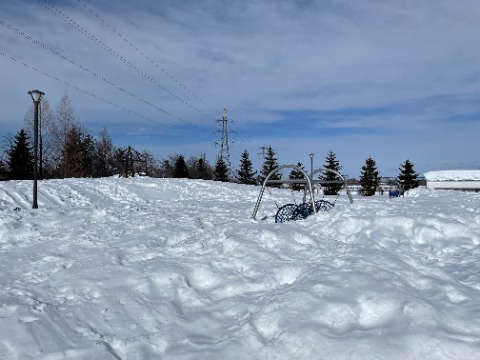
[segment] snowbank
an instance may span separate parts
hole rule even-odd
[[[357,197],[351,205],[346,196],[340,196],[332,210],[300,221],[281,224],[272,222],[277,206],[299,200],[302,196],[278,188],[265,193],[256,222],[251,217],[259,187],[203,181],[139,178],[130,179],[111,178],[92,180],[74,179],[39,182],[39,210],[31,210],[32,182],[0,182],[0,359],[335,359],[444,360],[448,359],[477,360],[480,354],[480,215],[478,194],[417,190],[402,198]]]

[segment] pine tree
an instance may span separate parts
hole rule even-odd
[[[335,171],[339,174],[342,167],[340,165],[333,150],[330,150],[327,154],[325,162],[324,168]],[[325,195],[337,195],[343,187],[343,183],[327,183],[322,186]],[[329,171],[325,171],[324,173],[319,176],[319,179],[326,181],[338,181],[342,179],[334,173]]]
[[[92,135],[85,130],[81,132],[80,142],[80,146],[83,157],[83,177],[93,177],[95,170],[95,159],[96,155],[95,150],[95,141]]]
[[[401,164],[399,169],[400,173],[398,177],[399,183],[403,188],[404,192],[410,189],[416,188],[420,185],[419,184],[418,178],[419,174],[415,172],[413,168],[414,164],[412,163],[407,159],[403,164]]]
[[[289,179],[295,180],[300,179],[304,179],[305,177],[302,172],[296,169],[292,169],[292,170],[289,175]],[[292,190],[296,190],[299,191],[304,189],[305,185],[306,184],[292,183],[291,182],[290,186]],[[304,165],[300,162],[296,165],[303,170],[305,170]]]
[[[211,167],[206,158],[206,155],[204,154],[203,153],[197,161],[197,164],[196,169],[198,176],[199,179],[207,180],[211,180],[213,177],[213,172]]]
[[[24,129],[21,129],[14,139],[9,150],[7,150],[7,164],[9,169],[8,174],[9,179],[16,180],[29,180],[33,179],[34,171],[34,157],[32,148],[29,142],[29,138]]]
[[[245,149],[241,156],[240,164],[240,168],[237,175],[237,179],[241,184],[245,184],[250,185],[255,184],[256,182],[255,176],[257,172],[255,171],[254,173],[252,163],[249,157],[249,153]]]
[[[102,177],[109,176],[113,175],[115,171],[115,167],[114,154],[115,152],[112,141],[105,127],[100,133],[100,137],[95,143],[94,170],[93,177]]]
[[[267,149],[267,152],[265,156],[264,161],[259,179],[263,184],[263,182],[271,171],[279,166],[277,162],[277,158],[275,156],[276,154],[274,150],[270,145]],[[277,172],[273,174],[272,175],[269,180],[280,180],[282,176],[282,174],[278,172]],[[274,187],[279,187],[282,185],[278,184],[269,184],[269,186]]]
[[[360,184],[362,188],[362,194],[366,196],[371,196],[375,194],[377,188],[380,183],[379,171],[377,170],[375,160],[369,156],[366,161],[362,169],[360,180]]]
[[[178,155],[178,156],[175,162],[173,172],[173,177],[176,178],[187,178],[189,177],[188,170],[185,160],[183,156],[184,155]]]
[[[2,159],[0,159],[0,181],[8,179],[8,175],[5,164],[4,163]]]
[[[214,180],[216,181],[229,182],[228,171],[229,173],[228,168],[223,158],[224,157],[220,155],[217,159],[217,161],[215,165],[214,174]]]

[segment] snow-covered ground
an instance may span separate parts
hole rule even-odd
[[[255,221],[251,217],[260,187],[203,181],[141,178],[126,178],[54,180],[39,182],[38,210],[31,210],[32,181],[0,182],[0,359],[126,359],[372,359],[405,360],[480,359],[480,194],[421,189],[409,192],[405,197],[390,199],[386,196],[355,197],[351,205],[345,195],[340,196],[333,210],[295,222],[275,224],[272,217],[279,206],[302,198],[285,189],[266,192]]]
[[[431,171],[424,174],[426,180],[429,181],[480,181],[480,170],[444,170],[442,171]]]

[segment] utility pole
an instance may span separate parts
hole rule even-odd
[[[228,169],[230,176],[232,172],[230,158],[229,141],[228,136],[229,132],[233,133],[235,131],[228,131],[228,125],[227,110],[228,109],[224,108],[222,119],[216,120],[221,126],[221,130],[217,130],[216,133],[221,133],[220,151],[220,155],[225,163]],[[219,144],[216,141],[215,144]]]

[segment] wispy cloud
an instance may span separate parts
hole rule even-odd
[[[17,0],[0,4],[1,19],[117,86],[113,87],[5,27],[0,25],[0,64],[5,85],[0,91],[5,116],[0,119],[2,132],[17,131],[29,102],[25,92],[36,86],[46,92],[53,105],[67,90],[72,96],[76,112],[89,127],[99,128],[117,123],[128,124],[134,129],[165,124],[182,127],[196,125],[185,132],[210,138],[223,107],[227,107],[244,139],[249,138],[251,150],[263,143],[285,147],[290,143],[308,156],[316,136],[333,139],[324,149],[361,156],[367,153],[378,156],[378,162],[403,161],[404,145],[397,151],[391,143],[408,143],[412,148],[410,157],[437,157],[464,156],[463,147],[478,153],[479,145],[467,143],[472,137],[470,132],[479,129],[480,55],[478,51],[480,5],[477,1],[431,0],[302,1],[268,0],[246,2],[221,0],[197,1],[92,1],[88,0],[50,1]],[[454,126],[458,140],[440,146]],[[296,163],[296,151],[285,151],[285,162]],[[198,143],[198,150],[213,154],[219,149],[200,149],[206,145],[203,140]],[[187,135],[181,144],[196,142],[197,135]],[[427,143],[434,144],[435,151],[430,154]],[[159,111],[146,103],[153,104],[169,113]],[[136,96],[130,96],[117,88],[125,89]],[[131,111],[120,111],[113,103]],[[172,146],[172,154],[183,148]],[[88,94],[95,94],[106,102]]]

